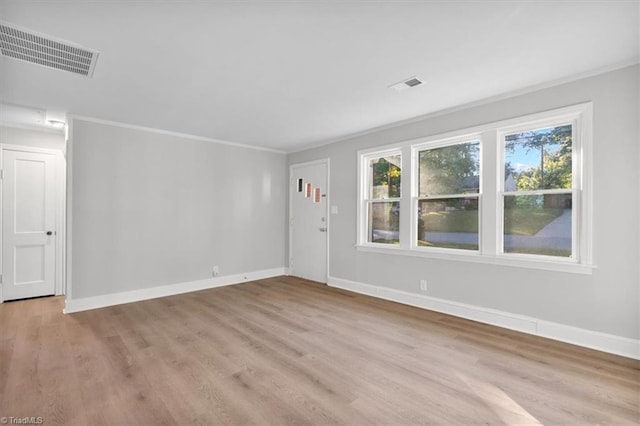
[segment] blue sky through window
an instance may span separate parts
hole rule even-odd
[[[505,163],[510,163],[517,174],[527,170],[536,168],[540,166],[541,156],[540,150],[524,146],[524,143],[527,137],[536,136],[540,136],[551,133],[556,127],[551,127],[506,136],[510,140],[514,140],[513,149],[505,149]],[[561,143],[553,143],[549,142],[544,144],[544,149],[547,154],[553,154],[558,152],[561,147]]]

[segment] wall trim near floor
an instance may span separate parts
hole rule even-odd
[[[506,312],[398,290],[352,281],[330,276],[328,280],[328,285],[334,287],[404,304],[430,310],[505,328],[593,349],[635,359],[640,359],[640,340],[613,335],[543,320],[536,318]]]
[[[151,299],[169,296],[230,285],[256,280],[279,276],[286,275],[286,268],[282,267],[270,269],[216,277],[195,281],[173,284],[129,291],[76,299],[66,299],[65,304],[64,313],[71,313]]]

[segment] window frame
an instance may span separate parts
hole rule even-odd
[[[482,174],[483,166],[482,156],[483,150],[482,134],[476,132],[443,139],[434,140],[426,142],[415,144],[411,146],[411,156],[412,160],[411,169],[412,178],[411,193],[412,201],[411,205],[412,221],[413,225],[410,242],[410,247],[413,249],[427,252],[432,251],[442,251],[446,252],[457,253],[461,251],[469,253],[480,253],[482,245],[481,237],[482,209],[482,186],[483,178]],[[478,201],[478,250],[459,249],[440,247],[423,247],[418,245],[418,225],[419,217],[417,213],[420,201],[431,199],[454,199],[469,198],[476,198]],[[432,196],[420,197],[420,163],[419,156],[422,151],[430,150],[468,143],[476,141],[479,143],[479,189],[477,193],[465,194],[440,194]]]
[[[369,206],[375,203],[381,203],[398,202],[400,206],[399,217],[400,225],[402,221],[403,204],[402,202],[404,191],[404,182],[405,178],[402,173],[404,169],[404,157],[402,150],[391,148],[389,149],[377,150],[367,154],[360,155],[359,169],[358,174],[361,178],[359,190],[358,217],[360,222],[358,229],[358,241],[362,241],[363,244],[375,247],[397,247],[401,243],[398,244],[369,241],[369,229],[370,211]],[[369,165],[372,160],[392,156],[399,155],[401,167],[400,186],[400,197],[394,197],[377,199],[371,198],[372,189],[369,184],[372,182],[372,167]],[[398,241],[402,241],[401,236]]]
[[[499,226],[497,234],[498,240],[498,255],[502,256],[543,261],[551,259],[555,261],[577,263],[580,258],[581,249],[579,228],[582,209],[581,202],[580,174],[581,170],[579,157],[580,149],[580,137],[576,134],[579,125],[577,116],[572,114],[564,116],[555,116],[551,118],[520,123],[516,125],[497,128],[497,139],[499,156],[497,165],[499,180],[498,193],[496,210],[498,214]],[[536,254],[508,253],[504,251],[504,198],[508,195],[565,194],[570,192],[572,196],[572,240],[571,256],[567,258]],[[549,189],[525,191],[504,191],[504,185],[505,180],[504,169],[505,139],[507,135],[534,130],[560,126],[570,124],[572,129],[572,185],[570,189]]]
[[[593,212],[592,203],[592,102],[568,106],[432,136],[409,140],[390,145],[357,151],[358,167],[357,231],[355,248],[359,251],[519,267],[585,274],[591,274],[596,266],[593,262],[592,219]],[[504,159],[504,136],[523,130],[530,130],[553,126],[559,124],[572,124],[572,252],[576,258],[516,253],[504,253],[503,247]],[[480,188],[477,194],[479,223],[478,229],[479,250],[454,249],[439,247],[419,247],[417,243],[418,206],[419,162],[418,153],[426,148],[431,149],[475,140],[480,141]],[[363,198],[368,189],[367,160],[385,155],[400,154],[403,175],[401,181],[399,244],[374,243],[367,241],[367,215]]]

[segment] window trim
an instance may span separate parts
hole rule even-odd
[[[531,120],[522,120],[517,125],[503,126],[497,129],[498,159],[498,167],[499,185],[497,189],[498,197],[496,207],[499,227],[497,231],[498,241],[498,255],[516,259],[520,258],[547,261],[564,262],[578,264],[591,265],[592,261],[590,254],[591,243],[589,239],[591,228],[590,219],[586,224],[582,223],[584,218],[583,212],[591,212],[590,206],[584,204],[584,198],[590,199],[590,193],[584,193],[590,190],[590,185],[586,186],[582,178],[586,160],[590,160],[591,145],[590,132],[585,132],[584,125],[588,115],[589,126],[591,126],[591,103],[562,109],[563,113],[553,114],[559,110],[534,115]],[[557,193],[572,193],[572,256],[566,259],[552,256],[504,252],[504,193],[504,139],[506,135],[541,128],[559,126],[564,124],[572,124],[572,186],[570,191],[564,190]],[[588,142],[589,157],[585,156],[585,146]],[[589,226],[588,236],[583,230],[584,225]],[[554,190],[544,190],[544,193],[554,193]],[[589,141],[584,140],[588,133]]]
[[[488,264],[586,274],[591,274],[596,266],[593,262],[592,219],[592,174],[592,102],[587,102],[566,107],[545,111],[449,132],[358,151],[357,238],[355,248],[359,251]],[[504,146],[503,135],[523,130],[552,126],[555,124],[572,124],[573,157],[572,170],[574,185],[572,189],[573,209],[572,228],[575,259],[541,255],[513,253],[502,253],[503,241],[502,217],[503,213]],[[480,189],[478,194],[479,206],[479,251],[417,246],[418,168],[418,151],[445,146],[473,140],[480,140]],[[367,188],[367,178],[364,174],[367,159],[400,152],[403,175],[401,181],[400,215],[400,243],[396,245],[367,242],[366,219],[363,215],[363,196]]]

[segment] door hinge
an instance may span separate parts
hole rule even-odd
[[[3,278],[1,273],[0,276],[0,284],[2,284],[3,280],[2,282]]]
[[[4,172],[1,168],[0,170],[0,180],[3,180],[4,174]]]

